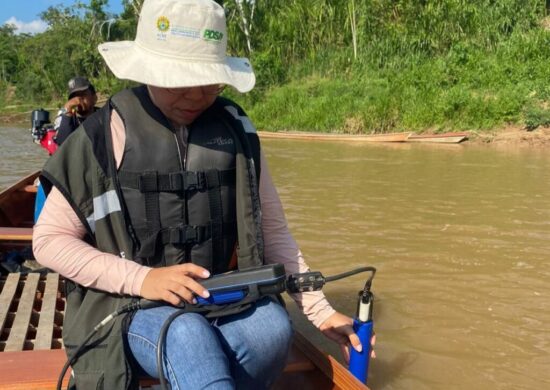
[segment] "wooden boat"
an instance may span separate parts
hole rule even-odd
[[[61,337],[63,322],[65,303],[63,278],[53,272],[43,275],[32,273],[25,275],[17,273],[12,273],[0,278],[0,389],[20,390],[37,389],[55,389],[58,376],[66,358]],[[285,370],[272,389],[276,390],[299,389],[303,390],[346,389],[352,390],[367,389],[365,385],[360,382],[341,364],[333,357],[324,353],[297,330]],[[0,253],[31,245],[35,193],[33,183],[38,175],[37,171],[0,193]],[[149,388],[157,384],[156,380],[145,378],[140,381],[140,388]],[[70,376],[66,375],[65,384]]]
[[[334,141],[361,142],[405,142],[411,133],[406,132],[402,133],[385,133],[365,135],[342,134],[298,132],[276,132],[258,131],[258,135],[262,138],[291,139],[302,140]]]
[[[406,142],[420,142],[443,143],[459,143],[468,139],[468,133],[462,132],[448,132],[450,133],[432,134],[422,134],[418,135],[416,134],[412,134],[407,138]]]
[[[40,172],[36,172],[25,177],[0,193],[0,253],[6,253],[7,251],[24,247],[29,246],[32,239],[32,228],[34,221],[34,205],[36,194],[36,188],[34,183]]]

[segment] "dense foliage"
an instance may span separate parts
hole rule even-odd
[[[67,80],[76,75],[86,75],[93,81],[99,91],[108,94],[123,87],[126,83],[115,79],[109,71],[97,50],[97,45],[107,40],[117,40],[134,39],[139,7],[133,6],[131,0],[124,0],[124,12],[120,15],[108,15],[103,11],[108,0],[91,0],[85,4],[78,2],[75,7],[51,7],[41,14],[41,18],[50,26],[45,32],[33,35],[27,34],[16,35],[13,26],[7,25],[0,27],[0,91],[0,105],[4,106],[16,103],[22,104],[26,107],[35,104],[60,104],[66,96]]]
[[[224,5],[229,16],[230,54],[251,57],[258,79],[256,90],[247,95],[234,97],[244,104],[259,127],[270,129],[295,129],[324,131],[375,132],[405,130],[489,129],[511,123],[523,124],[530,128],[550,124],[550,114],[547,103],[550,99],[550,68],[547,62],[550,57],[550,22],[547,17],[548,0],[294,0],[269,1],[224,0]],[[112,77],[96,50],[97,44],[106,40],[133,39],[141,1],[124,0],[124,12],[120,15],[107,15],[103,10],[107,0],[92,0],[73,9],[57,7],[48,9],[41,17],[51,26],[44,33],[33,35],[16,35],[10,26],[0,27],[0,105],[6,106],[17,102],[58,104],[63,97],[67,79],[76,74],[86,74],[94,81],[100,92],[109,95],[127,84]]]

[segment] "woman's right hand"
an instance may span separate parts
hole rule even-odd
[[[151,269],[147,274],[143,282],[140,293],[141,297],[151,300],[162,300],[174,305],[180,304],[182,300],[191,303],[196,303],[195,294],[205,298],[209,297],[210,293],[195,280],[209,278],[210,274],[205,268],[189,263],[171,266]]]

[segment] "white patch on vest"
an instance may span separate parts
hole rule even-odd
[[[86,218],[87,222],[90,227],[90,230],[93,232],[91,233],[95,233],[95,221],[93,215],[92,213],[92,215]]]
[[[237,108],[233,106],[225,106],[225,108],[228,112],[232,114],[234,118],[241,121],[243,125],[244,129],[246,133],[257,133],[256,129],[248,117],[239,115]]]
[[[115,190],[111,190],[93,199],[93,214],[87,217],[87,221],[92,231],[95,232],[95,223],[100,220],[104,218],[111,213],[121,211],[121,206],[117,195]]]

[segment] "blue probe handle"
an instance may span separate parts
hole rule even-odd
[[[45,202],[46,198],[45,192],[41,184],[39,183],[37,187],[37,191],[35,201],[34,218],[34,222],[36,223],[40,215]]]
[[[373,333],[373,321],[371,320],[364,322],[357,319],[354,319],[353,329],[360,339],[362,346],[362,352],[358,352],[351,346],[351,350],[349,370],[357,379],[366,384],[368,375],[369,360],[371,352],[371,340]]]

